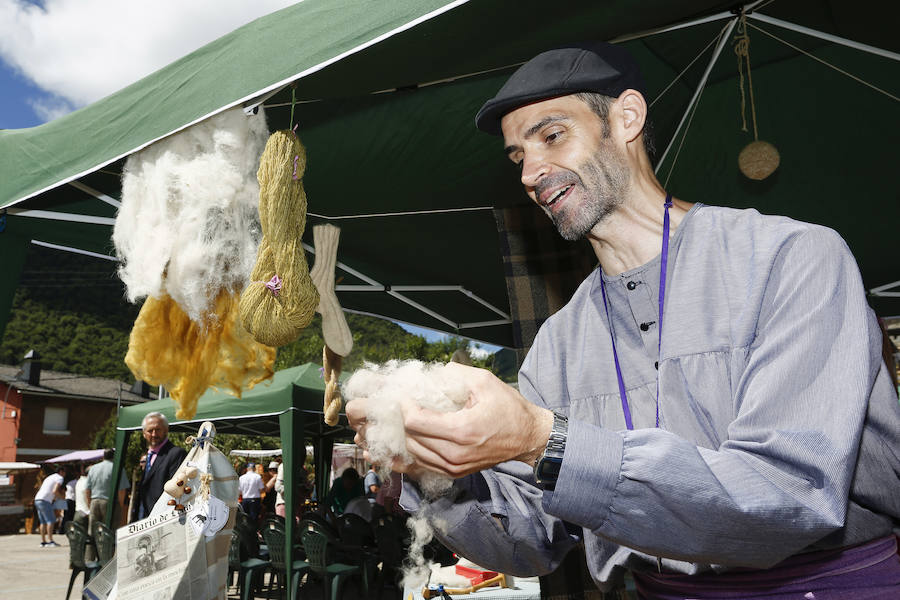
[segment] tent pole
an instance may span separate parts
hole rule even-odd
[[[290,600],[294,600],[294,594],[292,582],[293,544],[295,526],[296,488],[294,477],[302,466],[305,452],[305,443],[303,437],[304,412],[293,408],[279,415],[279,422],[282,445],[282,451],[284,482],[285,489],[283,494],[285,502],[285,559],[286,571],[284,580],[288,593],[286,597]]]
[[[69,181],[69,185],[94,197],[114,207],[118,208],[121,206],[121,202],[113,198],[112,197],[86,185],[77,180]]]
[[[748,13],[746,17],[756,20],[831,42],[849,47],[854,49],[873,54],[896,61],[900,61],[900,54],[844,38],[771,17],[758,13]]]
[[[117,511],[118,505],[118,491],[127,452],[127,445],[132,431],[128,430],[116,430],[115,453],[113,463],[113,475],[110,483],[111,487],[108,494],[108,505],[105,524],[114,531],[119,527],[112,524]],[[135,490],[130,490],[133,495]]]
[[[678,30],[683,28],[695,26],[732,17],[734,13],[730,11],[725,11],[716,14],[672,25],[619,36],[610,40],[609,43],[619,43],[651,36]]]
[[[696,89],[673,135],[660,158],[655,169],[657,173],[665,161],[667,155],[676,140],[681,129],[691,112],[694,105],[697,101],[722,50],[730,38],[730,35],[738,20],[736,16],[725,28],[719,41]]]

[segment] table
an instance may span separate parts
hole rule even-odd
[[[529,578],[512,578],[512,588],[503,588],[493,587],[483,588],[471,594],[452,594],[453,600],[540,600],[540,584],[537,576]],[[416,591],[405,587],[402,597],[403,600],[423,600],[421,587]]]

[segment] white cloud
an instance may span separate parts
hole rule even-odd
[[[298,0],[163,0],[132,2],[120,0],[45,0],[42,6],[20,0],[0,0],[0,58],[19,71],[36,85],[53,95],[70,102],[73,108],[80,107],[116,91],[252,20],[292,4]],[[33,101],[34,110],[54,114],[61,104]]]
[[[492,347],[494,350],[490,350],[477,344],[471,343],[469,344],[468,351],[471,357],[477,359],[483,359],[500,349],[496,347]]]
[[[50,95],[43,97],[28,98],[27,102],[37,116],[45,122],[50,121],[69,113],[76,109],[69,101]]]

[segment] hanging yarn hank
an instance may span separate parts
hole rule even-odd
[[[330,426],[336,426],[339,420],[339,413],[343,406],[343,401],[340,392],[339,376],[340,376],[342,364],[342,356],[333,352],[326,344],[323,348],[323,372],[326,385],[323,409],[325,423]]]
[[[310,277],[301,238],[305,226],[307,201],[301,178],[306,168],[306,152],[297,135],[291,130],[280,130],[271,135],[263,152],[257,175],[260,187],[259,213],[263,236],[249,283],[241,295],[240,306],[241,321],[257,341],[268,346],[279,347],[296,340],[302,330],[311,322],[319,302],[319,295]]]

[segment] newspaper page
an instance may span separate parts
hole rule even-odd
[[[207,600],[207,569],[205,536],[201,535],[187,523],[195,509],[194,503],[185,506],[184,510],[157,514],[119,529],[117,539],[117,565],[118,581],[117,598],[124,600],[140,598],[144,600],[198,599]]]

